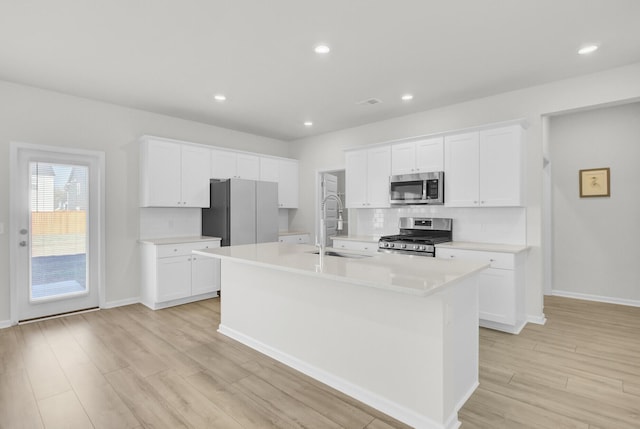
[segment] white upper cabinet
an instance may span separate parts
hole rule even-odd
[[[260,181],[279,182],[279,161],[277,158],[261,157],[260,160]]]
[[[455,207],[478,207],[521,206],[523,202],[523,184],[522,127],[518,125],[504,127],[448,136],[445,137],[445,205]]]
[[[377,148],[349,151],[345,153],[346,207],[351,208],[381,208],[390,207],[389,198],[389,177],[391,173],[391,146],[382,146]]]
[[[454,135],[445,137],[445,205],[450,206],[460,207],[479,206],[479,189],[478,185],[479,165],[479,136],[477,131],[469,133]]]
[[[280,208],[298,208],[299,202],[299,166],[297,160],[279,159],[279,174],[278,185],[279,204]]]
[[[220,179],[237,178],[278,182],[279,208],[298,208],[298,164],[297,160],[236,151],[179,141],[160,137],[142,136],[140,140],[140,207],[210,207],[210,179]]]
[[[210,207],[210,189],[209,185],[210,181],[210,149],[194,146],[182,145],[181,152],[181,169],[182,173],[181,192],[183,203],[182,207]]]
[[[251,180],[258,180],[260,175],[260,157],[257,155],[214,149],[211,152],[211,178],[221,179],[234,178],[239,178]]]
[[[237,175],[236,177],[249,180],[259,180],[260,164],[259,166],[260,157],[256,155],[247,154],[243,153],[237,153]]]
[[[298,208],[298,194],[299,190],[298,179],[298,162],[294,160],[265,157],[260,157],[260,180],[265,181],[269,181],[278,183],[278,192],[279,208]]]
[[[392,144],[392,160],[391,175],[420,173],[424,172],[442,171],[444,168],[444,138],[440,136],[411,142]]]
[[[524,206],[524,180],[523,133],[523,129],[518,125],[482,131],[479,136],[480,152],[480,198],[482,206]]]
[[[209,207],[209,149],[195,146],[146,137],[142,139],[140,147],[140,206],[145,207]]]
[[[215,149],[211,150],[211,178],[219,179],[223,179],[236,177],[237,173],[237,156],[234,152]]]

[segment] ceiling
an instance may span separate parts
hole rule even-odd
[[[0,79],[280,139],[289,140],[365,124],[480,97],[633,63],[640,61],[640,0],[233,0],[0,0]],[[600,49],[587,57],[575,54],[578,48],[587,43],[599,43]],[[312,49],[321,42],[331,46],[330,54],[318,55]],[[356,104],[373,97],[383,101],[378,104]],[[213,94],[226,94],[226,102],[214,101]],[[408,103],[399,98],[407,92],[415,96]],[[306,120],[314,121],[310,128],[303,125]]]

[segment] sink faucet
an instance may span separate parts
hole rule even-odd
[[[322,200],[321,205],[320,233],[320,238],[316,245],[318,247],[320,256],[323,257],[326,245],[326,236],[325,238],[326,230],[325,226],[326,216],[326,202],[331,199],[335,200],[338,204],[338,211],[337,230],[342,231],[343,227],[343,223],[342,214],[344,209],[343,204],[341,200],[337,195],[333,194],[329,194]]]

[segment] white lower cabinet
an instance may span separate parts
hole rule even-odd
[[[509,253],[443,248],[437,247],[436,252],[436,257],[444,259],[458,258],[462,260],[467,260],[487,263],[491,266],[479,275],[479,310],[480,326],[516,334],[523,328],[526,323],[524,280],[524,253]]]
[[[377,252],[378,248],[378,243],[369,241],[346,240],[335,238],[331,240],[333,240],[333,248],[337,249],[341,249],[358,251],[373,252]]]
[[[208,241],[159,245],[147,243],[142,243],[142,283],[141,300],[144,305],[152,309],[158,309],[216,296],[220,288],[220,263],[218,259],[195,255],[191,251],[201,249],[219,247],[221,241]]]
[[[301,234],[295,234],[279,235],[279,243],[302,244],[308,244],[310,241],[310,235],[306,233]]]

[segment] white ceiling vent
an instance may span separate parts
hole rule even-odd
[[[369,99],[363,100],[355,103],[358,105],[373,105],[378,104],[383,102],[379,99],[375,98],[371,98]]]

